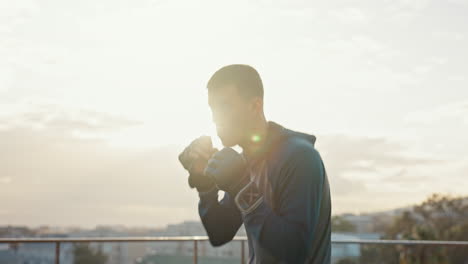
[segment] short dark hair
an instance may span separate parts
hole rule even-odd
[[[213,74],[207,84],[207,87],[209,91],[215,90],[222,86],[227,85],[235,85],[237,88],[241,96],[245,98],[259,97],[263,98],[264,93],[262,81],[258,72],[252,67],[248,65],[238,64],[231,64],[233,65],[228,65],[221,68]]]

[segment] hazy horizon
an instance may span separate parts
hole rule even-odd
[[[324,160],[332,190],[333,214],[381,211],[419,203],[433,193],[468,195],[468,80],[468,1],[456,0],[339,1],[314,3],[307,1],[175,1],[96,1],[23,0],[0,2],[0,180],[0,224],[92,227],[96,225],[161,226],[186,220],[197,220],[197,193],[188,188],[186,174],[177,161],[177,155],[190,140],[203,134],[214,135],[206,94],[205,84],[211,74],[221,66],[234,63],[250,64],[259,71],[265,85],[265,110],[267,118],[289,128],[317,135],[316,145]]]

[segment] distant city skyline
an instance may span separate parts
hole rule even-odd
[[[467,195],[468,173],[468,51],[468,1],[458,0],[335,1],[331,2],[279,1],[138,1],[42,1],[26,0],[0,2],[0,169],[0,225],[39,225],[92,227],[98,225],[161,226],[186,220],[197,220],[197,193],[188,188],[186,174],[177,161],[177,155],[192,139],[204,134],[215,136],[204,87],[211,74],[220,67],[232,63],[245,63],[257,68],[265,84],[265,110],[267,118],[295,130],[317,135],[317,147],[324,159],[331,185],[334,214],[380,211],[419,203],[434,192]]]

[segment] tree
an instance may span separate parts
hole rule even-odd
[[[336,264],[356,264],[358,263],[357,260],[356,260],[352,258],[343,258],[336,262]]]
[[[332,223],[332,228],[333,232],[356,232],[356,226],[352,223],[344,218],[343,216],[333,216],[331,221]]]
[[[468,240],[468,197],[454,197],[447,195],[433,194],[425,201],[422,204],[415,206],[410,210],[405,212],[394,221],[393,225],[388,228],[386,232],[386,238],[393,239],[420,240]],[[453,247],[429,246],[419,245],[417,246],[404,246],[397,247],[401,258],[408,264],[457,263],[468,263],[468,253],[462,248]]]
[[[454,197],[447,195],[433,194],[425,201],[407,210],[400,215],[394,218],[390,225],[383,222],[379,225],[384,234],[383,239],[426,240],[455,240],[464,241],[468,240],[468,197]],[[451,263],[468,264],[468,252],[462,247],[426,246],[428,245],[394,246],[368,245],[362,248],[361,253],[360,263],[405,264],[446,264]]]
[[[87,243],[80,243],[74,245],[73,254],[74,252],[74,264],[105,264],[108,258],[108,257],[99,250],[96,250],[90,247],[91,246]]]

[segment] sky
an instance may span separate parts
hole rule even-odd
[[[214,71],[227,64],[239,63],[251,65],[259,71],[265,85],[265,110],[267,118],[291,129],[317,135],[316,147],[323,157],[332,189],[333,213],[362,213],[386,210],[418,203],[434,192],[468,196],[468,79],[468,1],[464,0],[362,0],[316,1],[286,0],[195,1],[19,0],[0,2],[0,224],[71,226],[92,227],[99,224],[155,227],[197,218],[197,193],[187,187],[187,175],[177,161],[177,154],[193,139],[203,134],[215,136],[207,101],[206,82]]]

